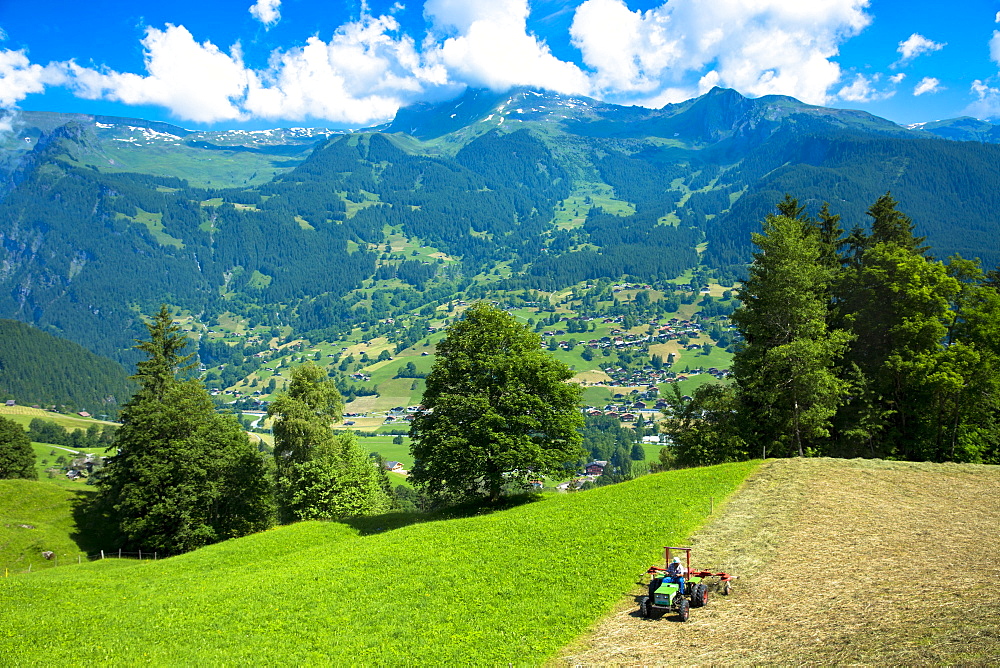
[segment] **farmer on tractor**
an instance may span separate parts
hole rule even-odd
[[[665,581],[676,583],[678,586],[678,591],[683,594],[685,585],[684,578],[686,574],[686,568],[681,562],[680,558],[674,557],[667,567]]]

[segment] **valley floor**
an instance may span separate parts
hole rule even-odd
[[[692,610],[689,623],[682,624],[672,615],[650,621],[639,616],[632,596],[550,665],[768,665],[781,664],[922,665],[935,664],[996,665],[1000,660],[1000,607],[994,594],[1000,575],[1000,467],[851,460],[792,459],[767,462],[693,540],[692,565],[739,574],[732,596],[713,595],[706,608]]]

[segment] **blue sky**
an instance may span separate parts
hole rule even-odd
[[[810,103],[866,110],[904,124],[966,115],[1000,119],[1000,1],[784,0],[462,0],[320,2],[315,0],[178,0],[167,2],[0,0],[0,105],[8,122],[14,109],[98,113],[167,121],[191,128],[304,126],[360,127],[388,120],[402,104],[455,97],[468,86],[501,89],[520,84],[620,103],[657,107],[699,95],[715,85],[733,88],[748,96],[782,93]]]

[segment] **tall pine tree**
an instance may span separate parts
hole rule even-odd
[[[958,291],[957,280],[948,276],[944,265],[927,258],[923,238],[914,236],[912,220],[895,209],[896,203],[888,194],[880,198],[867,212],[873,218],[871,235],[855,233],[851,240],[851,250],[835,292],[838,322],[855,335],[846,358],[854,367],[852,399],[837,418],[843,438],[840,453],[846,456],[869,456],[934,459],[927,447],[935,429],[928,410],[935,391],[933,382],[945,361],[945,338],[951,303]]]
[[[274,512],[266,463],[252,445],[234,417],[215,414],[213,402],[199,381],[178,378],[190,357],[180,354],[187,343],[164,305],[147,326],[150,338],[136,345],[148,358],[138,363],[134,379],[141,387],[124,407],[115,443],[119,453],[110,459],[99,482],[101,501],[120,532],[124,547],[170,554],[184,552],[224,539],[244,535],[268,527]]]
[[[826,452],[831,420],[846,394],[848,386],[838,376],[836,367],[850,337],[846,332],[829,330],[827,324],[827,294],[832,272],[823,262],[819,232],[811,221],[786,215],[768,216],[764,222],[763,233],[753,235],[753,242],[759,248],[740,293],[741,306],[732,316],[745,341],[733,360],[733,371],[745,442],[760,444],[776,456]],[[786,199],[783,210],[800,215],[801,210]]]

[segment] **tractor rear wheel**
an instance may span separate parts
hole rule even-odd
[[[707,605],[708,597],[707,585],[699,583],[694,585],[691,597],[691,607],[699,608]]]
[[[647,596],[641,596],[640,599],[640,603],[639,607],[640,613],[643,618],[648,618],[652,617],[652,611],[650,602],[650,598]]]
[[[689,618],[690,610],[690,605],[688,599],[681,599],[678,603],[678,614],[681,622],[687,622]]]
[[[656,591],[661,585],[663,580],[662,578],[653,578],[650,583],[648,589],[648,594],[651,599],[653,599]]]

